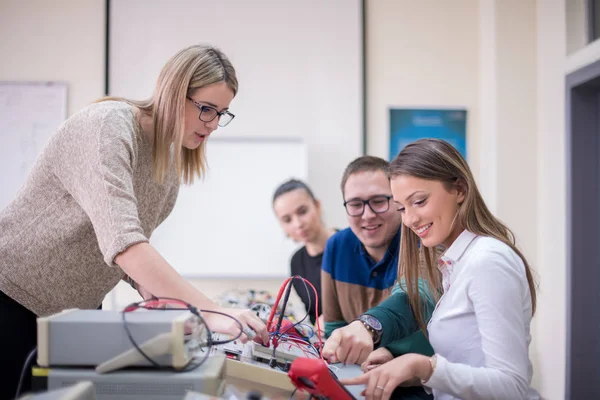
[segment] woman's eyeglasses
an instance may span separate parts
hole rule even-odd
[[[220,112],[213,107],[201,104],[195,101],[191,97],[186,97],[189,101],[193,103],[200,111],[199,116],[199,120],[203,122],[210,122],[218,117],[218,124],[220,127],[224,127],[230,123],[236,116],[227,110]]]

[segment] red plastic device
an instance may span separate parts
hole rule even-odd
[[[302,358],[298,358],[292,362],[288,375],[298,390],[303,390],[320,399],[341,400],[357,400],[338,380],[334,373],[329,369],[327,365],[322,359]]]

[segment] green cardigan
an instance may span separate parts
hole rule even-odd
[[[391,352],[394,357],[409,353],[417,353],[429,356],[433,355],[434,351],[428,340],[420,329],[410,306],[408,297],[406,293],[397,282],[392,292],[392,295],[378,305],[365,312],[365,313],[373,316],[379,320],[383,327],[383,332],[379,347],[384,347]],[[427,322],[430,318],[435,305],[424,284],[420,280],[419,287],[425,301],[424,308]]]

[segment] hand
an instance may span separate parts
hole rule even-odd
[[[364,363],[362,363],[361,368],[363,372],[367,372],[374,368],[378,367],[390,361],[394,358],[390,351],[383,347],[371,352]]]
[[[323,357],[327,359],[331,362],[341,362],[345,364],[361,364],[373,350],[373,339],[371,334],[360,321],[354,321],[345,327],[335,330],[325,344],[323,350]]]
[[[219,308],[216,311],[229,315],[240,321],[244,329],[250,328],[256,334],[253,338],[249,338],[248,333],[242,333],[240,340],[244,343],[251,339],[259,343],[265,344],[269,344],[269,337],[266,326],[260,318],[251,310],[236,308]],[[239,325],[232,319],[222,315],[210,313],[204,313],[203,316],[212,331],[228,334],[234,336],[239,335]]]
[[[366,384],[367,386],[362,394],[369,400],[388,400],[395,388],[404,382],[412,380],[416,377],[420,379],[427,379],[431,374],[431,367],[428,357],[418,354],[407,354],[396,358],[364,374],[354,378],[346,379],[341,379],[340,383],[344,385],[351,385]]]

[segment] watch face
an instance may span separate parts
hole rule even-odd
[[[373,329],[377,331],[381,331],[382,330],[382,326],[379,320],[372,316],[365,313],[362,317],[363,320],[373,328]]]

